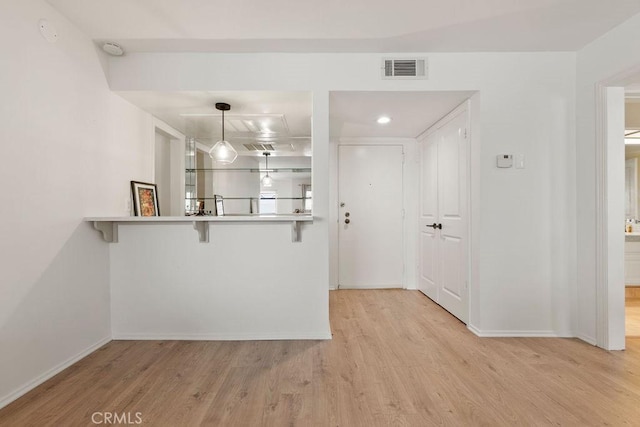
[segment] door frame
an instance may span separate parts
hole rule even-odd
[[[404,155],[403,170],[403,186],[402,191],[403,207],[405,214],[403,220],[403,255],[404,269],[402,283],[402,289],[414,289],[415,279],[412,266],[415,261],[413,251],[412,242],[407,238],[409,227],[413,227],[412,214],[414,210],[412,203],[410,183],[414,176],[417,163],[407,160],[415,158],[416,140],[411,138],[369,137],[360,138],[342,138],[333,142],[330,151],[332,170],[330,174],[331,179],[330,186],[333,190],[330,199],[330,263],[332,273],[330,279],[330,290],[339,289],[339,265],[340,261],[339,248],[339,226],[340,220],[339,213],[339,184],[338,180],[339,170],[338,152],[340,146],[381,146],[402,146]]]
[[[400,147],[402,150],[402,187],[401,192],[403,217],[402,215],[402,254],[403,270],[401,287],[395,289],[407,289],[407,241],[406,243],[407,230],[406,199],[407,193],[405,188],[407,179],[405,166],[406,162],[406,154],[405,145],[401,143],[391,143],[383,141],[382,138],[376,138],[380,141],[371,142],[373,138],[364,139],[360,142],[351,141],[338,144],[337,171],[338,178],[340,175],[340,167],[339,150],[341,146],[366,147]],[[340,289],[340,264],[341,260],[340,247],[340,228],[338,224],[337,246],[338,278],[336,289]],[[336,193],[338,201],[337,204],[340,204],[340,183],[338,180]],[[338,214],[337,222],[340,224],[341,219]],[[344,288],[347,289],[369,289],[367,288]],[[394,137],[389,139],[398,141]],[[339,210],[339,206],[336,208]]]
[[[640,74],[640,64],[596,84],[595,92],[596,158],[596,314],[596,345],[607,350],[621,350],[625,349],[624,252],[624,235],[620,232],[622,223],[619,219],[624,219],[624,170],[619,167],[618,161],[624,158],[624,134],[619,135],[620,129],[624,129],[624,105],[625,91],[624,87],[637,81]]]
[[[467,122],[466,150],[467,154],[466,170],[467,192],[466,196],[467,200],[467,242],[466,246],[467,256],[467,287],[466,291],[467,305],[467,328],[477,335],[482,335],[477,326],[472,325],[472,288],[477,271],[476,260],[473,249],[474,247],[474,206],[478,205],[477,200],[474,202],[474,192],[477,192],[477,184],[474,184],[473,173],[475,169],[472,166],[474,159],[474,147],[473,139],[474,141],[473,120],[474,114],[472,113],[473,105],[471,97],[455,108],[450,112],[441,118],[416,138],[418,145],[423,144],[426,138],[444,126],[460,114],[464,112],[466,114]],[[417,258],[416,269],[416,280],[420,280],[420,244],[416,245]],[[421,154],[418,160],[419,179],[422,179],[422,173]],[[422,194],[420,189],[423,182],[420,182],[418,202],[420,204]],[[416,227],[416,234],[420,234],[420,226]],[[420,153],[420,147],[418,147],[416,152]],[[419,209],[416,216],[420,215]]]

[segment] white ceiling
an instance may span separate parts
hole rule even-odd
[[[168,124],[175,129],[207,146],[211,146],[221,138],[222,127],[221,112],[215,109],[215,103],[225,102],[231,105],[231,109],[225,113],[225,137],[241,155],[261,155],[261,151],[249,153],[243,144],[262,143],[278,144],[279,154],[293,156],[310,155],[311,147],[311,130],[312,98],[310,92],[237,91],[229,92],[168,92],[130,91],[117,93],[130,102]],[[247,129],[243,123],[251,125],[254,130]]]
[[[460,91],[448,92],[363,92],[346,91],[342,92],[330,92],[330,124],[332,137],[337,138],[362,137],[400,137],[415,138],[473,94],[473,92]],[[390,117],[392,122],[382,126],[376,122],[377,118],[384,115]]]
[[[221,112],[215,109],[216,102],[226,102],[231,106],[231,110],[225,112],[225,121],[228,126],[226,130],[233,134],[233,125],[228,122],[236,118],[245,118],[259,120],[268,120],[270,116],[274,122],[278,120],[277,116],[285,115],[287,136],[298,137],[311,136],[311,92],[238,91],[226,92],[219,91],[175,92],[128,91],[117,93],[128,101],[153,115],[186,135],[206,140],[212,138],[220,139]]]
[[[153,115],[189,137],[193,137],[204,146],[210,147],[221,138],[221,113],[214,108],[216,102],[225,102],[231,104],[231,110],[225,113],[225,137],[236,149],[240,155],[261,156],[261,151],[249,151],[243,145],[251,143],[273,143],[276,147],[276,156],[311,156],[311,137],[312,95],[308,92],[234,91],[218,92],[171,92],[129,91],[117,93],[128,101]],[[442,92],[378,91],[335,91],[330,93],[330,130],[332,138],[385,137],[399,137],[414,138],[473,94],[466,91]],[[392,118],[390,124],[380,125],[375,120],[382,115],[386,115]],[[241,121],[252,121],[257,129],[252,131],[242,127]],[[262,132],[267,127],[270,133]]]
[[[577,50],[633,15],[640,13],[640,0],[394,0],[325,0],[321,1],[277,0],[263,1],[159,0],[47,0],[56,8],[95,40],[110,40],[120,43],[129,52],[139,51],[310,52],[397,52],[460,51],[570,51]]]

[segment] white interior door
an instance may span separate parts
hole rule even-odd
[[[468,277],[468,258],[467,175],[468,171],[466,141],[467,115],[465,110],[447,123],[441,130],[441,138],[438,143],[438,203],[439,223],[443,226],[438,231],[440,235],[440,279],[438,303],[465,323],[467,322],[468,312],[467,281]]]
[[[421,191],[419,227],[420,243],[419,289],[428,296],[465,323],[468,321],[468,190],[468,150],[467,143],[468,115],[465,108],[456,114],[444,120],[435,132],[430,134],[421,144]]]
[[[430,134],[420,146],[421,167],[419,221],[419,237],[420,265],[418,279],[418,288],[430,298],[437,302],[438,294],[437,268],[438,264],[438,235],[436,226],[439,220],[437,209],[438,205],[437,155],[439,133]]]
[[[339,175],[339,286],[343,288],[403,288],[404,259],[403,252],[403,148],[398,145],[340,145],[338,153]]]

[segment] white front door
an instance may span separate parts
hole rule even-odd
[[[419,289],[428,296],[465,323],[468,321],[468,193],[468,149],[467,144],[468,114],[466,109],[462,109],[439,124],[437,130],[429,135],[421,144],[421,192],[419,225],[420,247]]]
[[[403,252],[403,147],[398,145],[340,145],[338,153],[339,175],[339,287],[344,288],[403,288],[404,259]]]

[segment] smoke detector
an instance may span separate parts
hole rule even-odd
[[[125,53],[124,52],[123,48],[119,45],[115,43],[111,42],[107,42],[103,44],[102,49],[108,54],[114,56],[121,56]]]

